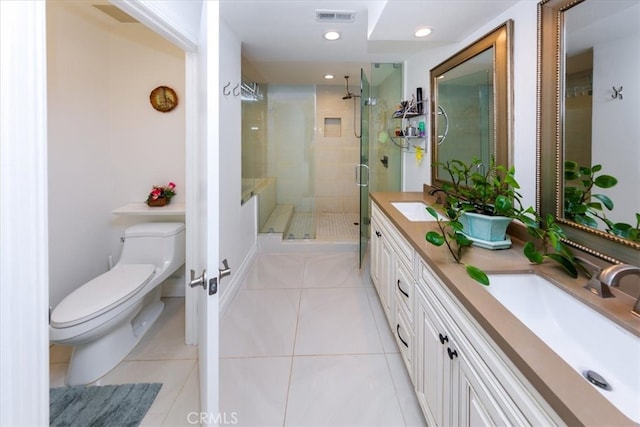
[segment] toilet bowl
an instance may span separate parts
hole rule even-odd
[[[50,342],[74,347],[65,380],[66,385],[84,385],[95,381],[113,369],[136,345],[163,311],[165,305],[160,299],[161,283],[185,263],[185,227],[183,223],[171,222],[135,224],[125,230],[121,257],[113,268],[76,289],[61,301],[51,313],[50,328]]]

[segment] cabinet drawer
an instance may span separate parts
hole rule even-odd
[[[398,307],[404,310],[407,315],[407,318],[409,322],[409,326],[413,327],[413,312],[414,296],[415,282],[412,275],[403,263],[397,260],[396,265],[396,279],[394,284],[395,288],[394,292],[396,297]]]
[[[387,238],[394,247],[397,257],[403,261],[408,268],[413,268],[414,262],[414,251],[412,247],[397,229],[375,204],[372,204],[372,217],[376,218]]]
[[[413,352],[414,334],[412,329],[409,325],[405,312],[397,306],[396,311],[396,323],[394,333],[401,354],[410,376],[413,380]]]

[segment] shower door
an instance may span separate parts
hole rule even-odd
[[[360,125],[361,130],[360,145],[360,178],[358,184],[360,188],[359,246],[360,256],[359,266],[362,267],[369,239],[370,210],[369,199],[369,115],[369,108],[367,108],[370,96],[370,84],[363,69],[361,69],[361,87],[360,108],[361,116]]]

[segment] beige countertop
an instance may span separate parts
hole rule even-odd
[[[435,247],[425,240],[426,231],[437,230],[436,222],[410,222],[389,203],[400,201],[422,201],[433,206],[435,199],[421,192],[373,192],[370,197],[386,215],[418,253],[430,266],[465,308],[553,409],[568,425],[619,426],[636,425],[609,402],[591,385],[503,306],[481,285],[467,276],[466,271],[456,263],[445,247]],[[477,248],[467,248],[463,260],[488,272],[535,271],[554,281],[559,287],[618,323],[626,329],[640,337],[640,319],[629,313],[636,299],[612,289],[617,298],[603,299],[592,294],[583,288],[587,278],[572,279],[554,263],[547,262],[541,265],[532,265],[522,253],[523,242],[511,236],[514,245],[509,249],[494,251]]]

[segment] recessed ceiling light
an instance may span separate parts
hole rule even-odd
[[[340,37],[340,33],[339,33],[335,31],[329,31],[324,34],[324,38],[331,41],[338,40]]]
[[[416,31],[415,30],[414,36],[417,37],[425,37],[429,35],[432,31],[430,28],[421,28]]]
[[[332,74],[327,74],[323,77],[326,79],[333,79],[335,76]]]

